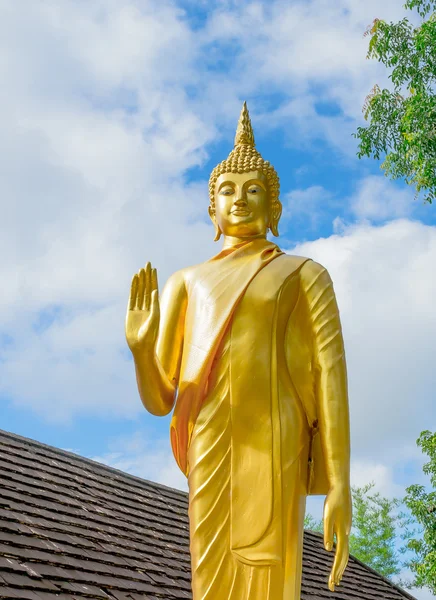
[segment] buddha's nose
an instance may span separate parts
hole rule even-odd
[[[243,206],[247,205],[247,201],[246,198],[242,197],[241,197],[237,199],[234,204],[237,206]]]

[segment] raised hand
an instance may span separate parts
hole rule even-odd
[[[129,347],[133,354],[144,352],[154,352],[156,342],[159,329],[160,313],[158,293],[157,271],[150,266],[152,265],[148,262],[145,268],[140,270],[139,273],[134,275],[132,280],[129,300],[126,317],[125,328],[126,339]]]
[[[333,537],[336,533],[336,548],[334,561],[329,578],[329,587],[330,591],[335,591],[335,585],[338,586],[341,580],[349,558],[349,536],[351,527],[352,513],[352,507],[351,496],[349,488],[332,488],[327,496],[324,507],[324,542],[326,550],[331,551],[333,548]]]

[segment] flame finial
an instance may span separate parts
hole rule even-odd
[[[242,145],[247,145],[255,148],[255,143],[253,130],[247,106],[246,102],[244,101],[237,127],[234,143],[235,146]]]

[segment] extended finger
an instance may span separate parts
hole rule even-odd
[[[151,301],[151,266],[150,262],[147,262],[145,272],[145,292],[144,307],[147,311],[148,310],[150,309]]]
[[[349,559],[349,551],[348,542],[346,551],[343,556],[342,565],[342,567],[339,572],[339,577],[338,581],[340,581],[342,579],[343,575],[348,563]]]
[[[157,271],[154,267],[151,272],[151,286],[152,292],[156,290],[157,292],[158,290],[158,286]]]
[[[335,557],[332,570],[332,577],[335,584],[339,585],[342,575],[348,562],[349,547],[348,538],[343,527],[337,533],[337,540]]]
[[[144,299],[145,279],[145,273],[144,269],[140,269],[139,273],[139,277],[136,301],[136,309],[138,310],[142,310],[143,308]]]
[[[345,569],[347,565],[345,565],[343,569],[340,571],[338,579],[339,582],[342,581],[343,576]]]
[[[333,547],[334,535],[333,524],[333,520],[331,515],[327,509],[324,516],[324,546],[327,551],[331,551]]]
[[[139,275],[135,274],[132,279],[129,298],[128,309],[130,310],[134,310],[135,308],[137,292],[138,282],[138,276]]]
[[[158,317],[160,315],[160,311],[158,299],[158,294],[157,290],[153,290],[151,294],[151,312],[154,317]]]
[[[331,572],[329,576],[328,586],[330,591],[334,592],[335,590],[335,586],[333,576]]]

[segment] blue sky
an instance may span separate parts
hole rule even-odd
[[[107,0],[67,1],[60,3],[31,3],[24,12],[16,3],[0,3],[0,46],[7,61],[0,63],[0,71],[7,93],[0,96],[0,182],[2,210],[0,243],[3,292],[0,301],[0,393],[3,429],[91,457],[168,485],[185,486],[169,451],[168,418],[156,419],[145,412],[136,393],[133,366],[123,338],[123,323],[131,276],[149,259],[158,269],[161,288],[172,271],[208,258],[218,251],[207,215],[209,171],[230,152],[242,102],[247,99],[259,151],[279,171],[283,208],[279,242],[284,249],[314,258],[326,266],[333,277],[342,317],[349,371],[353,450],[352,479],[359,486],[373,479],[382,494],[400,496],[408,484],[425,481],[415,441],[422,429],[436,427],[433,393],[436,382],[431,358],[436,334],[435,299],[436,214],[433,206],[423,206],[403,183],[386,180],[377,161],[356,159],[357,145],[351,134],[363,123],[361,107],[372,85],[388,83],[384,67],[365,59],[367,42],[362,33],[375,17],[398,20],[405,14],[400,2],[386,0],[380,8],[378,0],[246,1]],[[311,510],[320,512],[320,502],[313,502]]]

